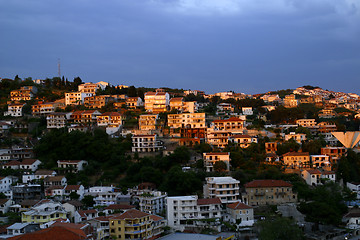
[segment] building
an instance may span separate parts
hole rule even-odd
[[[59,102],[47,102],[45,103],[41,103],[33,105],[32,106],[32,115],[35,116],[41,116],[50,114],[55,112],[56,108],[60,107],[63,105]]]
[[[203,153],[203,157],[204,163],[206,170],[206,172],[213,172],[214,170],[213,166],[214,166],[215,163],[219,161],[223,161],[226,165],[226,170],[229,171],[230,169],[230,152],[214,152],[210,153]]]
[[[242,107],[242,113],[245,115],[253,115],[253,111],[252,107]]]
[[[126,100],[126,104],[127,108],[132,109],[140,108],[140,107],[144,106],[144,104],[143,100],[139,97],[128,97]]]
[[[37,88],[34,86],[23,86],[18,90],[14,90],[10,92],[10,95],[11,101],[28,101],[32,99],[35,95],[37,92]]]
[[[255,180],[245,184],[245,194],[243,197],[243,202],[251,206],[271,205],[275,205],[287,203],[293,203],[297,202],[297,194],[293,192],[292,188],[292,184],[289,183],[282,180]]]
[[[88,164],[88,162],[84,160],[57,160],[58,168],[66,169],[67,171],[76,173],[76,172],[84,170],[84,169]]]
[[[286,134],[285,137],[285,141],[288,141],[292,139],[301,145],[302,141],[306,141],[307,137],[306,139],[306,134],[300,133],[290,132],[290,134]]]
[[[50,129],[56,129],[66,127],[72,113],[54,112],[55,113],[51,113],[46,117],[47,123],[47,128]]]
[[[171,128],[202,128],[206,127],[205,117],[205,113],[182,113],[180,114],[169,114],[168,117],[168,126]]]
[[[57,186],[66,186],[67,184],[67,180],[65,176],[49,176],[44,179],[44,187]]]
[[[246,122],[240,118],[232,117],[231,118],[223,120],[215,120],[211,123],[211,127],[214,128],[215,131],[228,131],[234,134],[239,133],[237,134],[242,134],[245,128],[244,123]]]
[[[127,239],[151,239],[153,236],[153,220],[148,213],[145,213],[135,209],[130,209],[118,216],[114,217],[109,220],[110,236],[114,236],[118,239],[124,240]]]
[[[64,189],[64,195],[68,201],[69,199],[70,201],[70,195],[73,193],[77,194],[79,196],[79,200],[82,200],[84,196],[85,190],[83,185],[66,185]]]
[[[46,223],[60,218],[67,219],[67,213],[63,207],[61,203],[59,203],[51,201],[47,201],[34,206],[31,210],[24,212],[21,213],[21,219],[22,223]]]
[[[91,97],[95,94],[91,93],[79,92],[68,92],[70,93],[65,93],[65,105],[80,105],[84,104],[84,99],[87,97]]]
[[[305,180],[308,185],[315,186],[323,183],[320,181],[323,179],[327,179],[335,182],[336,176],[335,177],[335,172],[327,171],[322,171],[318,169],[306,169],[301,172],[301,177]]]
[[[4,112],[4,116],[18,117],[22,117],[23,115],[22,110],[25,104],[21,103],[10,103],[8,106],[8,111],[6,112]]]
[[[330,157],[326,155],[311,155],[311,164],[313,168],[318,168],[320,167],[329,170],[331,170],[331,166]]]
[[[296,119],[296,124],[297,124],[302,127],[307,127],[307,128],[311,127],[309,128],[316,126],[317,124],[315,119],[298,119],[297,121]]]
[[[286,95],[284,99],[284,107],[289,108],[293,108],[298,106],[298,101],[295,96],[296,95],[292,94],[290,95]]]
[[[235,202],[239,200],[239,187],[240,181],[237,180],[231,177],[207,177],[206,180],[206,184],[205,184],[203,189],[205,198],[219,198],[223,204],[231,203]]]
[[[235,224],[238,226],[253,226],[254,222],[254,211],[253,207],[247,205],[239,201],[227,205],[226,207],[227,219],[231,222],[229,223]]]
[[[218,198],[212,199],[198,199],[198,196],[194,195],[189,196],[185,196],[167,197],[167,215],[168,225],[176,230],[184,231],[186,227],[197,227],[202,225],[201,220],[210,218],[221,219],[221,202]]]
[[[257,137],[252,136],[248,135],[239,134],[235,134],[235,135],[230,136],[228,142],[230,142],[237,146],[238,147],[242,148],[246,148],[250,146],[253,143],[257,143],[258,141]]]
[[[138,192],[136,196],[134,198],[138,200],[139,206],[139,210],[150,214],[160,214],[165,212],[166,208],[166,202],[165,198],[167,197],[167,193],[158,191],[143,190],[139,192]]]
[[[158,115],[156,114],[147,114],[145,115],[140,115],[139,122],[139,129],[142,130],[147,130],[147,131],[151,130],[155,130],[157,129],[157,125]]]
[[[90,124],[96,124],[97,122],[97,117],[101,115],[101,114],[99,111],[95,110],[85,110],[83,111],[76,111],[71,114],[70,118],[73,123]]]
[[[38,200],[42,199],[43,195],[42,188],[40,184],[20,184],[22,185],[11,186],[13,199],[15,202],[17,204],[24,200],[33,200],[37,199]]]
[[[283,154],[283,164],[288,168],[300,168],[309,167],[310,165],[310,156],[308,152],[289,152],[285,154]]]
[[[170,104],[170,110],[178,110],[180,112],[184,111],[183,110],[183,108],[184,102],[182,97],[174,97],[176,98],[171,98],[170,101],[169,106]]]
[[[100,89],[105,89],[105,87],[102,88],[101,85],[100,85],[97,83],[93,84],[95,83],[88,82],[90,83],[86,83],[78,85],[78,91],[84,93],[90,93],[94,95],[95,95],[97,90]]]
[[[170,103],[170,95],[162,89],[157,89],[156,92],[147,92],[144,94],[145,108],[146,111],[156,113],[164,112],[168,111],[168,110]]]
[[[14,201],[10,199],[0,199],[0,213],[4,214],[8,212],[9,212],[10,208],[10,205],[11,207],[14,203]]]
[[[340,159],[346,152],[346,148],[344,147],[325,147],[321,148],[321,155],[325,155],[330,156],[330,160],[332,164],[336,164]]]
[[[120,113],[116,112],[106,112],[98,116],[97,117],[97,125],[100,127],[118,127],[123,125],[124,117]]]
[[[4,195],[8,198],[11,198],[12,196],[12,191],[11,187],[14,182],[14,179],[12,177],[8,176],[4,177],[0,177],[0,192],[6,194]]]
[[[347,182],[346,185],[350,190],[356,194],[356,199],[360,199],[360,183],[354,182]]]
[[[84,100],[84,106],[87,107],[92,108],[99,109],[103,107],[111,101],[114,101],[114,98],[109,95],[98,95],[100,96],[95,96],[85,97]]]
[[[132,152],[157,152],[162,150],[163,148],[163,142],[159,140],[157,140],[157,135],[155,134],[151,134],[153,135],[133,135],[132,138]]]
[[[276,153],[277,149],[277,144],[278,146],[277,142],[266,142],[265,145],[265,150],[267,154],[272,153]]]

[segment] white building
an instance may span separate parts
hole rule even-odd
[[[225,219],[230,222],[230,223],[235,224],[239,227],[248,226],[252,226],[254,223],[254,212],[253,207],[247,205],[239,201],[227,205],[226,208],[226,212]]]
[[[153,134],[149,135],[133,135],[132,138],[132,152],[155,152],[159,151],[163,149],[163,144],[161,141],[157,140],[157,136],[156,134]]]
[[[291,139],[295,140],[296,142],[301,144],[303,140],[304,142],[307,138],[306,139],[306,134],[300,133],[290,132],[290,134],[286,134],[285,137],[285,141],[289,141]]]
[[[139,210],[150,214],[159,214],[165,212],[166,208],[166,202],[165,198],[167,197],[167,193],[158,191],[154,191],[144,190],[143,191],[139,191],[135,197],[135,199],[138,199],[139,203]]]
[[[65,127],[70,119],[70,117],[72,114],[71,112],[69,113],[55,112],[50,114],[46,117],[47,123],[47,128],[50,129],[56,129]]]
[[[242,113],[245,115],[253,115],[253,111],[252,107],[242,107]]]
[[[301,173],[301,177],[305,180],[307,184],[313,186],[320,185],[322,184],[321,180],[323,179],[327,179],[335,182],[336,178],[335,172],[325,171],[321,171],[318,169],[306,169],[308,170],[303,170]]]
[[[58,168],[69,169],[69,171],[76,173],[77,172],[84,170],[84,169],[88,164],[88,162],[84,160],[57,160]]]
[[[170,103],[170,95],[162,89],[157,89],[156,92],[146,92],[144,96],[145,106],[146,111],[151,112],[157,113],[161,112],[165,112],[168,110]]]
[[[240,181],[237,180],[231,177],[207,177],[206,179],[206,183],[204,186],[204,197],[207,198],[220,198],[221,202],[224,203],[232,203],[238,201],[240,196],[239,197],[240,190],[239,192],[239,187]]]
[[[360,183],[350,182],[349,181],[346,185],[352,192],[356,193],[357,197],[357,199],[360,199]]]
[[[7,177],[0,177],[0,192],[5,194],[7,197],[13,195],[11,194],[12,190],[11,192],[11,187],[14,182],[12,178],[9,176],[5,176]]]
[[[221,202],[218,198],[214,199],[198,199],[198,196],[194,195],[190,196],[185,196],[167,197],[167,215],[168,225],[176,230],[183,231],[186,226],[192,227],[199,226],[200,222],[197,222],[197,220],[213,218],[221,218]]]
[[[8,111],[4,113],[4,116],[21,117],[23,115],[22,112],[23,106],[26,104],[18,103],[12,103],[8,105]]]
[[[80,105],[84,103],[84,99],[87,97],[92,97],[94,94],[90,92],[68,92],[70,93],[65,93],[65,105]]]

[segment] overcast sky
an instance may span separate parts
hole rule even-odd
[[[85,82],[107,81],[115,85],[120,84],[149,87],[166,87],[204,90],[208,93],[230,90],[252,94],[281,89],[294,88],[308,84],[331,90],[360,93],[360,0],[102,0],[70,0],[66,1],[52,0],[0,0],[0,77],[14,78],[17,74],[22,78],[30,77],[37,79],[51,78],[58,75],[57,62],[61,60],[61,74],[71,80],[78,75]]]

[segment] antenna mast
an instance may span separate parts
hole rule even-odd
[[[58,77],[61,78],[60,64],[60,57],[58,60]]]

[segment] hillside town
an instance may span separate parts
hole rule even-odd
[[[72,81],[58,77],[43,79],[22,79],[17,76],[13,79],[2,78],[0,84],[0,223],[0,239],[48,239],[56,235],[66,239],[83,239],[94,240],[117,239],[279,239],[286,235],[290,239],[349,239],[360,235],[360,98],[359,94],[331,91],[309,85],[291,89],[272,91],[252,95],[231,91],[208,94],[200,90],[161,88],[149,88],[110,84],[104,80],[96,83],[84,82],[78,77]]]

